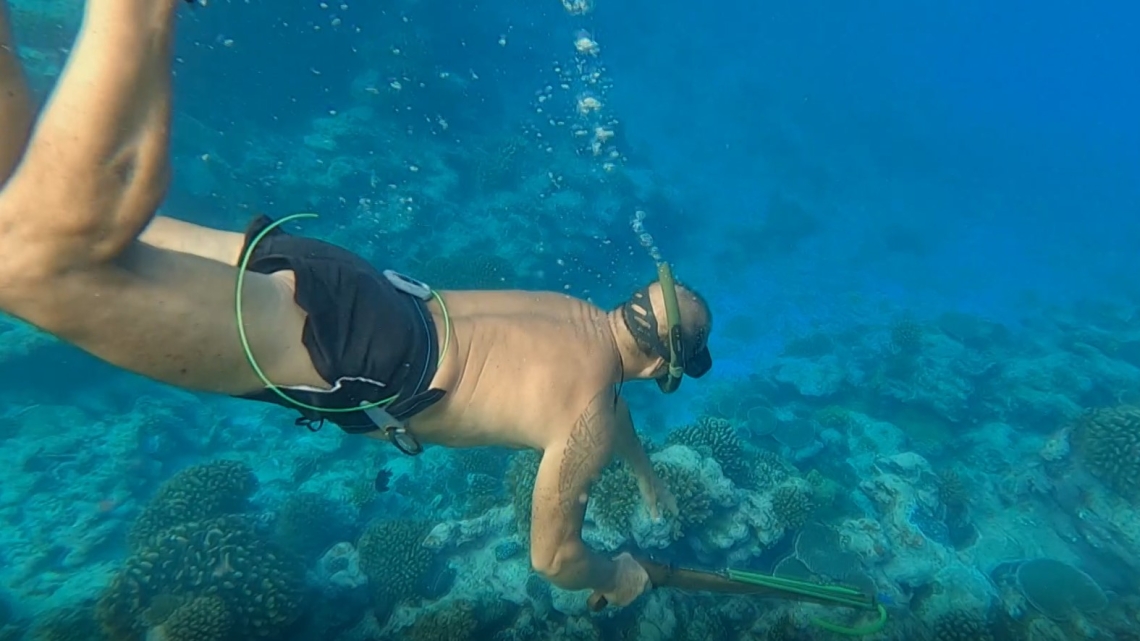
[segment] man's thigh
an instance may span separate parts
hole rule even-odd
[[[160,248],[199,256],[219,261],[232,266],[239,264],[246,236],[242,233],[219,230],[163,216],[156,216],[141,234],[140,240],[149,245]]]
[[[164,249],[137,241],[113,262],[42,277],[0,284],[0,308],[104,360],[127,370],[184,388],[230,394],[245,394],[265,387],[247,361],[247,346],[271,382],[283,385],[325,385],[316,372],[301,339],[306,315],[295,303],[289,281],[277,275],[245,273],[242,295],[242,311],[248,346],[239,339],[235,299],[237,271],[233,266],[192,254]]]

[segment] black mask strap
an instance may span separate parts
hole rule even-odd
[[[622,307],[622,316],[625,326],[639,343],[649,345],[654,354],[668,361],[670,357],[669,347],[660,339],[657,319],[654,315],[649,297],[649,288],[645,287],[634,293],[629,300]]]
[[[659,283],[662,289],[667,314],[668,342],[661,340],[658,321],[653,312],[648,287],[638,290],[622,308],[623,323],[639,343],[649,345],[654,353],[668,363],[668,372],[656,381],[663,393],[673,393],[679,386],[685,373],[685,348],[675,284],[670,267],[667,263],[661,263],[658,267]]]

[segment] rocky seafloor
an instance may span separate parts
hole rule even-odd
[[[1140,520],[1135,499],[1140,486],[1140,408],[1128,398],[1140,379],[1140,325],[1057,316],[1047,325],[1015,329],[955,314],[926,322],[907,320],[837,336],[811,335],[789,343],[783,355],[745,380],[716,383],[686,426],[643,436],[657,471],[677,498],[678,512],[653,521],[640,503],[636,482],[620,462],[608,467],[592,490],[584,537],[597,550],[627,550],[684,566],[745,569],[829,584],[846,584],[877,595],[890,616],[878,639],[1131,639],[1139,624]],[[584,593],[555,589],[530,570],[527,541],[530,495],[539,455],[490,449],[452,451],[436,448],[413,460],[331,430],[315,433],[284,426],[276,408],[238,415],[193,396],[144,397],[126,414],[96,417],[70,406],[38,406],[9,410],[0,425],[9,462],[0,492],[4,560],[3,638],[56,639],[599,639],[827,639],[817,620],[856,626],[866,623],[867,613],[745,596],[693,595],[670,589],[656,589],[628,608],[589,613]],[[377,493],[371,479],[381,466],[394,472],[389,492]],[[60,424],[90,426],[84,430],[58,430]]]

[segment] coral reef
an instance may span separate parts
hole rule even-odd
[[[1097,583],[1082,571],[1058,560],[1044,558],[1027,560],[1019,565],[1016,572],[1017,585],[1025,598],[1041,613],[1053,620],[1066,620],[1100,611],[1108,605],[1107,597]]]
[[[478,625],[473,604],[464,602],[450,602],[442,606],[422,613],[401,637],[410,641],[433,641],[445,639],[449,641],[468,641],[473,639]]]
[[[302,565],[260,532],[254,519],[244,515],[225,515],[210,519],[168,527],[135,552],[115,575],[97,603],[97,616],[104,630],[115,639],[140,639],[148,632],[142,627],[145,619],[154,627],[163,627],[168,636],[183,633],[173,630],[175,624],[197,625],[219,602],[195,600],[205,597],[220,597],[225,617],[210,615],[214,621],[229,620],[226,632],[244,638],[267,638],[280,633],[303,615],[304,573]],[[157,605],[164,605],[174,623],[143,615]],[[177,608],[168,607],[172,598],[188,601]]]
[[[210,595],[192,598],[176,606],[172,611],[156,616],[149,612],[146,616],[152,619],[153,626],[148,633],[147,638],[164,641],[223,641],[229,637],[233,622],[230,612],[222,598],[216,595]]]
[[[708,416],[703,416],[694,424],[680,428],[671,432],[666,439],[666,445],[684,445],[705,453],[717,461],[724,471],[725,476],[741,487],[752,487],[756,480],[743,444],[732,423],[726,419]]]
[[[777,488],[772,496],[774,514],[785,527],[790,530],[796,530],[803,526],[812,515],[816,507],[812,493],[811,486],[805,483],[783,485]]]
[[[973,611],[960,609],[950,611],[939,616],[935,621],[933,627],[933,641],[994,641],[985,617]]]
[[[677,506],[676,520],[679,527],[675,535],[679,538],[686,533],[693,532],[707,521],[713,514],[712,503],[699,471],[680,465],[659,461],[654,463],[654,471],[674,496]]]
[[[334,543],[344,538],[352,538],[352,524],[345,511],[343,505],[333,501],[324,496],[311,492],[300,492],[288,496],[277,514],[275,524],[275,536],[282,546],[309,559],[314,559],[319,556]]]
[[[529,536],[534,486],[537,475],[540,457],[535,451],[525,451],[517,454],[511,458],[505,477],[505,489],[511,498],[517,530],[520,536],[529,542]]]
[[[733,320],[733,337],[718,329],[716,374],[660,405],[634,385],[623,387],[657,474],[677,499],[678,512],[651,519],[628,467],[615,461],[592,486],[582,536],[602,554],[630,550],[692,565],[770,567],[780,576],[853,585],[891,602],[892,623],[880,640],[1133,639],[1140,593],[1140,329],[1134,300],[1020,312],[1010,324],[924,303],[909,311],[885,296],[870,300],[824,260],[827,286],[767,323],[746,291],[715,281],[715,307]],[[583,593],[557,589],[531,571],[528,549],[538,453],[481,448],[408,457],[377,455],[372,443],[331,430],[309,434],[271,408],[173,391],[71,360],[59,341],[19,321],[0,319],[0,356],[12,369],[0,430],[11,471],[0,486],[4,580],[12,611],[0,613],[0,639],[154,641],[450,639],[816,639],[818,606],[653,591],[625,610],[588,613]],[[320,4],[320,21],[296,13],[280,24],[302,29],[315,48],[349,42],[348,78],[305,60],[299,74],[260,75],[266,91],[283,77],[294,109],[287,115],[227,103],[228,90],[177,114],[171,213],[206,212],[200,222],[235,228],[231,213],[298,207],[323,213],[311,233],[443,288],[556,288],[604,304],[652,267],[641,250],[659,230],[683,228],[674,185],[627,160],[613,114],[583,119],[574,102],[606,100],[611,80],[594,53],[558,62],[537,87],[520,89],[502,59],[531,30],[515,20],[496,45],[481,29],[457,47],[447,24],[488,24],[459,4],[440,15],[428,4],[401,0],[377,12]],[[693,274],[694,281],[740,273],[730,259],[789,258],[787,247],[800,247],[815,258],[855,240],[828,232],[822,215],[840,189],[820,189],[817,200],[773,192],[752,235],[717,249],[714,271]],[[57,76],[76,24],[68,3],[15,0],[11,6],[37,94]],[[262,48],[220,37],[197,48],[179,73],[185,83],[217,81],[196,71],[204,61]],[[925,251],[917,234],[896,231],[887,246],[907,261]],[[46,362],[68,391],[29,389]],[[377,493],[370,476],[381,466],[395,474],[389,491]],[[533,92],[533,112],[500,103]],[[817,283],[789,269],[786,291]],[[985,295],[952,302],[985,307]],[[202,462],[222,450],[235,460]]]
[[[628,530],[631,521],[640,503],[640,498],[637,483],[627,466],[620,462],[615,462],[606,468],[594,483],[589,493],[593,518],[602,527],[624,532]]]
[[[1140,407],[1130,406],[1119,406],[1088,411],[1076,422],[1076,436],[1083,459],[1091,471],[1113,489],[1128,498],[1140,498]]]
[[[367,527],[356,545],[361,570],[368,578],[374,602],[379,607],[387,608],[403,600],[414,598],[423,591],[423,584],[435,557],[434,552],[422,544],[431,527],[427,522],[408,520],[375,521]]]
[[[258,487],[258,482],[251,467],[242,462],[222,460],[192,466],[176,474],[161,485],[155,495],[138,516],[131,529],[128,540],[131,549],[137,552],[150,543],[156,535],[173,526],[200,521],[221,515],[245,511],[248,499]]]

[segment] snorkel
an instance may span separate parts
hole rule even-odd
[[[657,379],[657,384],[663,393],[670,394],[676,391],[682,382],[685,371],[684,359],[685,355],[683,334],[681,327],[681,315],[677,299],[676,284],[670,266],[666,261],[658,264],[658,281],[661,287],[666,310],[666,316],[669,340],[668,345],[669,356],[667,373],[662,377]]]

